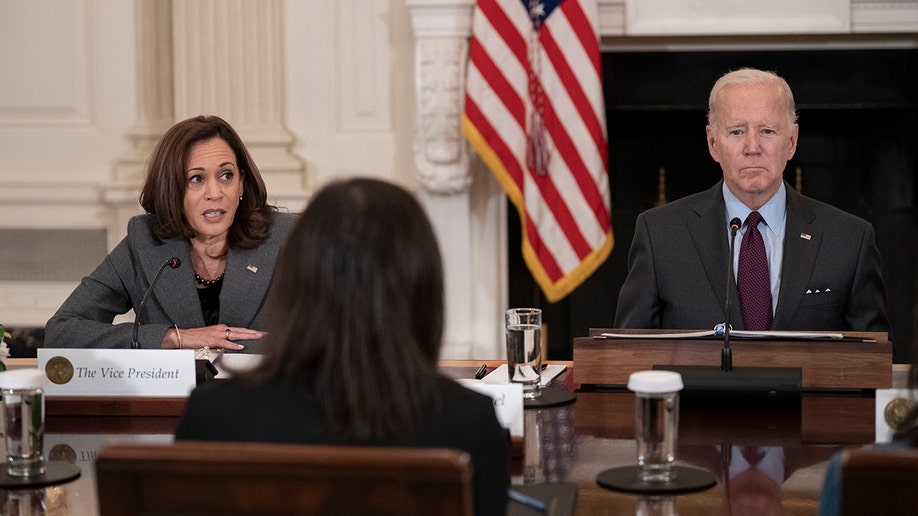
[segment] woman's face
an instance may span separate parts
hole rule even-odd
[[[228,229],[232,225],[243,191],[241,172],[238,168],[235,155],[229,145],[223,139],[217,137],[194,144],[188,154],[185,167],[187,183],[183,205],[185,218],[197,234],[196,239],[204,241],[216,239],[225,239]]]

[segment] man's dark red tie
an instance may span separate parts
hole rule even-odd
[[[744,458],[752,469],[758,466],[764,456],[764,455],[757,447],[751,446],[744,446],[741,451]]]
[[[763,239],[757,227],[764,218],[756,211],[752,211],[744,222],[747,227],[741,243],[737,279],[738,292],[744,318],[745,326],[747,330],[757,331],[770,330],[772,321],[772,299],[768,264]]]

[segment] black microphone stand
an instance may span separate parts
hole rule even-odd
[[[731,300],[733,294],[735,237],[742,223],[738,217],[729,221],[730,237],[729,248],[730,252],[726,285],[726,297],[724,305],[725,323],[715,326],[715,337],[723,337],[723,343],[720,366],[690,365],[653,365],[653,369],[676,371],[681,374],[684,386],[680,394],[680,404],[711,404],[720,406],[733,405],[747,407],[757,405],[799,408],[801,403],[802,381],[802,370],[798,367],[779,367],[745,366],[734,369],[730,341]]]
[[[726,297],[725,304],[725,321],[723,325],[723,333],[724,345],[722,350],[721,363],[721,368],[724,372],[733,370],[732,355],[732,350],[730,346],[730,333],[732,328],[730,324],[732,291],[731,287],[733,283],[734,270],[733,261],[734,263],[735,240],[737,232],[741,225],[740,218],[734,217],[730,222],[730,230],[731,234],[729,250],[728,271],[725,292]]]
[[[174,257],[169,259],[160,266],[151,282],[135,312],[135,319],[133,327],[132,344],[132,349],[139,349],[138,335],[141,317],[146,303],[164,269],[168,266],[174,269],[181,265],[181,262],[178,258]]]

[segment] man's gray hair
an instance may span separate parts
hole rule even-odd
[[[750,68],[743,68],[726,73],[716,81],[710,93],[708,111],[708,124],[713,127],[715,123],[719,97],[723,89],[729,85],[776,85],[784,101],[788,116],[789,126],[797,123],[797,114],[793,94],[788,83],[774,72]]]

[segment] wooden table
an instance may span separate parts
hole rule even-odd
[[[634,397],[628,391],[596,392],[579,390],[571,362],[554,362],[570,366],[552,385],[576,391],[576,402],[567,406],[525,411],[526,436],[516,459],[513,483],[564,482],[576,485],[578,493],[576,515],[634,514],[639,504],[651,502],[674,505],[681,515],[729,514],[728,505],[733,504],[733,514],[742,514],[740,504],[752,501],[783,507],[787,514],[815,514],[826,462],[832,454],[846,446],[863,445],[874,441],[874,397],[859,395],[806,395],[799,410],[754,410],[681,407],[679,460],[711,470],[720,479],[714,489],[658,501],[608,490],[595,484],[596,475],[607,468],[632,464],[636,456],[634,437]],[[37,491],[0,491],[2,514],[98,515],[93,459],[97,450],[106,443],[118,440],[170,441],[183,399],[146,400],[132,404],[125,400],[74,400],[48,399],[45,450],[50,459],[74,461],[83,471],[78,481]],[[783,454],[783,481],[779,484],[765,477],[751,478],[738,475],[724,479],[727,451],[734,446],[766,446]],[[495,368],[502,361],[446,361],[442,366],[456,376],[467,376],[484,362]],[[35,504],[40,508],[32,512],[18,511],[22,504]],[[67,415],[79,409],[97,415]]]

